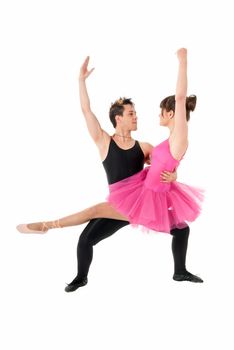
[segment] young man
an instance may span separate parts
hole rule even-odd
[[[136,173],[143,169],[145,163],[149,163],[150,159],[150,154],[153,146],[148,143],[139,142],[134,140],[131,136],[131,132],[137,130],[137,118],[135,109],[131,99],[119,99],[110,107],[110,119],[115,129],[115,133],[112,137],[102,129],[99,122],[90,107],[90,102],[86,86],[86,79],[92,73],[93,69],[88,70],[89,57],[87,57],[80,70],[79,82],[80,100],[82,111],[84,115],[88,130],[99,151],[101,159],[107,175],[108,183],[112,184]],[[65,291],[70,292],[74,291],[78,288],[87,284],[87,278],[93,255],[93,246],[102,240],[110,236],[123,227],[130,223],[126,221],[102,218],[91,220],[80,236],[77,248],[78,273],[74,280],[66,286]],[[173,236],[172,243],[172,250],[174,261],[174,271],[173,280],[180,281],[203,282],[200,278],[188,272],[185,266],[187,248],[189,233],[189,227],[182,229],[174,229],[170,232]],[[170,182],[176,180],[176,173],[171,173],[164,171],[161,177],[163,181]],[[73,219],[75,223],[75,215],[68,217],[72,224]]]

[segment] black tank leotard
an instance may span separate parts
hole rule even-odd
[[[144,154],[140,146],[138,141],[136,141],[133,147],[129,149],[125,150],[119,147],[111,137],[108,153],[105,159],[102,163],[106,172],[108,183],[111,184],[124,179],[130,176],[135,174],[143,169],[144,165]]]

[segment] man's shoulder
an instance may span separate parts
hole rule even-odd
[[[96,142],[95,142],[100,154],[102,161],[106,158],[108,151],[111,139],[111,137],[107,132],[103,130],[102,137]]]
[[[141,148],[145,156],[145,158],[148,158],[150,154],[152,151],[153,147],[150,143],[146,142],[138,141]]]
[[[143,148],[147,150],[152,150],[153,147],[150,143],[146,142],[138,141],[142,149]]]

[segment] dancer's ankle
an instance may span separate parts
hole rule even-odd
[[[62,227],[60,223],[59,219],[57,219],[57,220],[45,222],[46,223],[44,223],[46,227],[47,225],[48,229],[62,228]]]

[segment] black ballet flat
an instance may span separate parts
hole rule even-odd
[[[188,272],[184,272],[186,273],[178,274],[174,274],[173,276],[173,280],[178,281],[187,281],[197,283],[203,283],[203,280],[199,277]]]
[[[85,286],[88,282],[88,279],[86,278],[81,279],[75,278],[72,282],[65,287],[65,291],[68,292],[72,292],[76,290],[80,287],[81,287]]]

